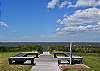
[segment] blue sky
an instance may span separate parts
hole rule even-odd
[[[52,42],[57,41],[57,42],[62,41],[91,41],[95,42],[96,41],[100,41],[100,31],[99,33],[100,25],[99,20],[96,20],[99,18],[100,18],[98,15],[99,15],[100,4],[100,0],[93,0],[94,2],[90,1],[92,0],[87,0],[91,3],[87,4],[86,5],[86,0],[84,2],[84,4],[82,4],[83,2],[76,0],[0,0],[1,2],[1,14],[0,21],[1,21],[5,24],[0,24],[0,41],[31,41],[35,42],[50,41]],[[84,15],[84,13],[89,16],[87,16],[83,17],[79,14]],[[82,18],[80,22],[75,20],[79,20],[79,16],[80,18],[81,16]],[[72,25],[74,20],[74,22],[75,22],[74,26]],[[95,18],[95,17],[97,18],[93,20],[91,19]],[[67,20],[68,17],[71,20]],[[84,22],[85,20],[90,20],[85,22]],[[68,23],[71,23],[69,26]],[[81,25],[78,23],[82,23]],[[75,16],[76,18],[76,19],[74,18]],[[93,18],[89,18],[92,17],[94,17]],[[95,13],[97,14],[96,16]],[[70,21],[72,22],[67,22]],[[95,7],[94,5],[95,3]],[[87,19],[84,19],[85,18]]]

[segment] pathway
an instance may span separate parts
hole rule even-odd
[[[60,68],[59,70],[57,59],[54,59],[48,52],[44,52],[44,53],[40,55],[38,59],[35,59],[35,61],[36,65],[34,67],[33,65],[31,71],[60,71]]]

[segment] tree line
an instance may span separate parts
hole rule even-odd
[[[20,46],[0,46],[0,52],[23,52],[32,51],[36,51],[42,53],[43,51],[43,47],[40,45],[24,45]],[[76,52],[87,53],[100,53],[100,47],[88,46],[72,46],[72,52]],[[69,52],[69,48],[67,45],[67,47],[63,45],[50,45],[49,47],[48,45],[48,50],[50,53],[55,52]]]
[[[83,47],[84,46],[72,46],[72,52],[76,52],[85,53],[100,53],[100,47],[87,46]],[[55,46],[50,46],[49,45],[48,50],[50,53],[55,52],[69,52],[69,47],[62,46],[58,46],[54,45]]]
[[[43,51],[43,50],[42,46],[38,45],[24,45],[22,46],[0,46],[0,52],[19,52],[32,51],[36,51],[42,53]]]

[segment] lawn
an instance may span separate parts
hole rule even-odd
[[[11,52],[4,52],[6,53],[2,52],[4,53],[0,53],[0,71],[29,71],[31,69],[31,65],[9,65],[8,62],[8,57],[12,56],[17,53]]]
[[[100,71],[99,67],[100,69],[100,53],[77,53],[77,55],[79,55],[83,57],[83,63],[90,67],[89,69],[84,68],[82,69],[66,69],[62,71]],[[29,71],[31,69],[31,65],[9,65],[8,62],[8,57],[12,56],[17,53],[11,52],[10,53],[8,52],[4,53],[0,53],[0,71]]]
[[[62,71],[100,71],[100,53],[77,53],[77,55],[79,55],[83,57],[83,63],[90,67],[89,69],[85,68],[81,69],[66,69]]]

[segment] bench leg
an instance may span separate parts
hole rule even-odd
[[[35,65],[34,60],[35,59],[31,59],[31,64],[34,65]]]
[[[61,60],[58,60],[58,67],[61,63]]]
[[[12,59],[7,59],[9,60],[9,64],[12,64]]]
[[[83,63],[81,59],[80,62],[81,63]]]
[[[56,54],[54,54],[54,58],[57,58]]]
[[[39,54],[36,54],[36,58],[39,58],[38,55]]]

